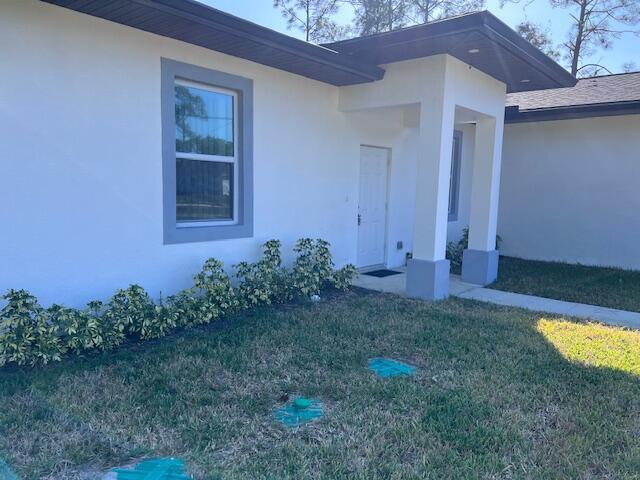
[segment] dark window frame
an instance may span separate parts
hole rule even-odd
[[[459,210],[460,183],[461,179],[462,155],[462,146],[463,136],[462,131],[456,130],[454,132],[452,145],[451,174],[450,190],[449,195],[448,221],[453,222],[458,220]]]

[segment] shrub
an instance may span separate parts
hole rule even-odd
[[[142,326],[141,338],[159,338],[166,335],[178,325],[178,313],[171,302],[165,303],[160,296],[158,305],[154,307],[154,315],[145,319]]]
[[[143,332],[149,331],[149,325],[154,322],[155,306],[152,300],[145,290],[140,285],[132,285],[125,289],[117,290],[107,305],[104,314],[105,326],[118,332],[114,340],[122,342],[127,336],[131,336],[141,338],[145,338]]]
[[[65,349],[74,352],[78,354],[85,351],[102,348],[104,339],[102,325],[99,317],[90,314],[76,309],[68,308],[55,304],[47,310],[47,314],[51,323],[58,326]]]
[[[54,304],[45,310],[38,303],[36,298],[24,290],[11,290],[3,297],[8,303],[0,312],[0,366],[10,363],[34,365],[60,359],[64,352],[69,351],[77,354],[97,350],[109,350],[121,344],[128,338],[145,339],[166,336],[173,328],[211,322],[241,307],[250,307],[264,304],[281,303],[297,297],[309,298],[328,286],[343,290],[348,288],[357,272],[352,264],[335,271],[328,242],[318,239],[302,238],[296,243],[294,251],[298,254],[292,270],[283,269],[279,240],[270,240],[263,245],[263,256],[257,263],[242,262],[236,266],[236,276],[239,281],[238,286],[234,288],[220,261],[211,258],[206,261],[201,271],[194,276],[194,286],[156,304],[141,286],[132,285],[115,293],[106,305],[100,301],[89,302],[85,311]]]
[[[355,266],[351,264],[348,264],[343,267],[333,272],[330,281],[333,287],[339,290],[345,291],[349,289],[353,281],[357,275],[357,270]]]
[[[307,297],[318,294],[325,284],[331,280],[334,266],[329,248],[330,244],[326,240],[318,239],[302,238],[297,241],[294,250],[298,255],[293,268],[293,287],[295,295],[300,295]]]
[[[48,321],[46,313],[38,303],[36,298],[24,290],[9,290],[2,298],[9,303],[0,311],[0,366],[12,362],[21,365],[29,364],[34,365],[39,363],[46,364],[51,361],[59,361],[64,352],[64,348],[59,338],[57,325]]]
[[[95,319],[99,323],[101,343],[98,348],[103,351],[111,349],[123,343],[125,339],[125,331],[123,325],[120,324],[114,325],[114,319],[106,316],[105,309],[105,305],[102,301],[94,300],[87,304],[88,310],[87,314]]]
[[[191,307],[196,309],[195,317],[197,323],[210,323],[226,313],[234,310],[238,307],[239,303],[229,278],[223,269],[223,263],[213,258],[209,258],[205,263],[201,272],[195,275],[195,287],[202,296]]]
[[[238,297],[241,307],[246,308],[263,304],[280,303],[289,299],[289,290],[287,286],[288,278],[286,270],[282,268],[282,261],[280,249],[281,243],[277,240],[269,240],[263,246],[263,258],[256,263],[241,262],[235,266],[236,270],[235,276],[239,281],[237,289]]]
[[[173,313],[177,327],[185,327],[199,323],[197,319],[197,315],[203,302],[202,295],[198,295],[197,290],[193,288],[189,288],[179,292],[176,295],[168,297],[166,304],[168,309]]]
[[[445,257],[450,261],[453,266],[460,267],[462,264],[463,254],[464,250],[468,248],[469,240],[469,227],[463,227],[461,239],[457,242],[448,242],[446,248],[446,253]],[[500,243],[502,242],[502,238],[498,235],[496,235],[496,240],[495,249],[499,251]]]
[[[448,259],[453,267],[460,267],[462,263],[462,259],[463,253],[464,248],[460,246],[460,242],[448,242],[446,246],[446,251],[445,258]]]

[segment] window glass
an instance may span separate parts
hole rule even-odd
[[[460,173],[461,163],[461,134],[457,132],[454,135],[452,147],[452,156],[450,178],[449,201],[448,207],[449,221],[453,221],[457,220],[459,196]]]
[[[177,177],[176,220],[180,222],[216,221],[233,219],[233,172],[234,164],[225,162],[203,161],[177,158]]]
[[[176,152],[221,156],[234,156],[234,99],[232,95],[178,83],[175,86],[175,113],[176,135]]]

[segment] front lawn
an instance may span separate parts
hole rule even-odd
[[[501,256],[499,266],[499,279],[489,288],[587,304],[596,305],[619,309],[640,312],[640,271],[630,271],[613,268],[592,267],[562,263],[533,261]]]
[[[570,322],[525,311],[454,299],[432,305],[382,294],[352,293],[314,305],[265,308],[230,320],[226,328],[198,327],[181,334],[84,360],[76,358],[38,370],[0,370],[0,455],[25,479],[63,479],[96,478],[99,472],[148,456],[182,456],[197,479],[483,479],[636,478],[640,469],[640,333],[592,324]],[[284,429],[273,421],[273,408],[282,404],[283,394],[308,396],[325,402],[326,417],[297,431]],[[418,366],[418,373],[411,378],[379,379],[367,370],[367,360],[379,356],[393,357]]]

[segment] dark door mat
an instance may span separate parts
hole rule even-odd
[[[363,275],[366,275],[375,277],[380,278],[401,274],[402,272],[385,269],[378,269],[380,270],[375,270],[367,272],[364,272]]]

